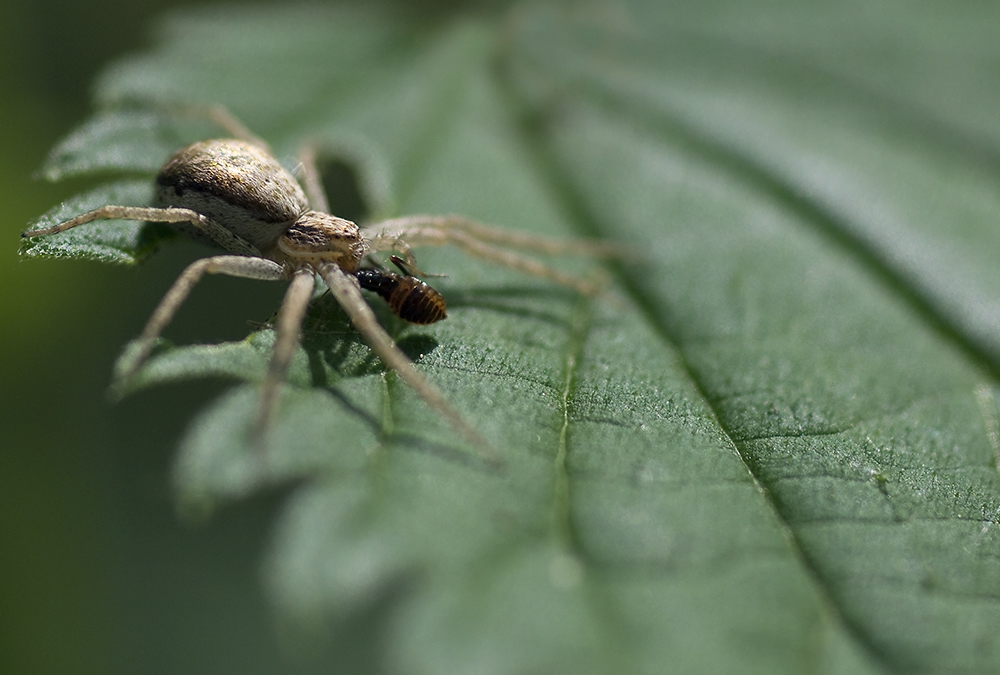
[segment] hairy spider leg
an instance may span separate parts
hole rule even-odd
[[[566,274],[532,258],[504,248],[500,244],[508,243],[505,237],[493,232],[485,239],[479,235],[491,228],[460,217],[450,216],[412,216],[384,221],[365,228],[362,233],[369,239],[372,251],[394,251],[401,254],[408,265],[415,265],[411,249],[423,246],[440,246],[451,244],[470,255],[511,269],[566,286],[586,295],[597,295],[601,289],[600,284]],[[528,244],[528,240],[536,240],[543,253],[578,253],[582,251],[590,252],[590,243],[571,242],[560,248],[559,241],[519,234],[513,238],[514,248],[537,250]]]
[[[481,458],[495,468],[503,467],[503,461],[495,452],[490,444],[447,400],[441,391],[426,378],[400,349],[379,323],[373,311],[362,295],[356,278],[331,262],[320,262],[317,269],[334,296],[361,335],[386,366],[397,373],[428,405],[439,413],[471,444],[478,449]]]
[[[327,196],[322,183],[322,178],[317,165],[318,157],[317,144],[309,141],[301,146],[298,154],[299,170],[296,176],[302,186],[310,206],[315,210],[329,214],[330,210]]]
[[[261,252],[246,241],[207,217],[190,209],[171,207],[165,208],[106,205],[53,226],[22,232],[22,237],[28,238],[59,233],[99,219],[114,220],[128,220],[169,223],[190,223],[201,230],[221,247],[229,252],[242,255],[261,257]]]
[[[374,237],[381,233],[429,226],[451,230],[459,230],[482,242],[497,244],[502,247],[549,255],[579,255],[603,257],[619,257],[629,254],[627,250],[605,241],[581,239],[561,239],[511,230],[502,230],[459,215],[413,215],[393,218],[372,225],[366,228],[368,235]]]
[[[304,265],[295,270],[277,315],[275,327],[276,335],[268,368],[258,403],[258,410],[255,418],[253,437],[262,439],[270,425],[276,406],[281,385],[285,380],[294,352],[300,341],[301,328],[304,321],[315,285],[315,270],[310,266]]]
[[[132,361],[121,373],[122,380],[126,380],[134,375],[147,359],[156,340],[173,318],[194,287],[205,274],[222,274],[228,276],[266,281],[280,281],[288,278],[284,267],[268,259],[231,255],[220,255],[194,261],[184,270],[164,296],[154,311],[137,341],[137,352],[132,356]]]
[[[177,116],[192,118],[203,118],[213,123],[233,138],[241,140],[256,146],[269,154],[273,154],[268,143],[256,135],[224,106],[217,104],[171,103],[163,106],[166,111]]]

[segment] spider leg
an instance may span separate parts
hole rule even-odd
[[[395,219],[366,229],[365,234],[374,233],[370,241],[372,251],[390,250],[402,253],[407,263],[412,265],[413,257],[410,249],[422,246],[454,245],[468,254],[505,267],[566,286],[586,295],[598,295],[602,285],[567,274],[527,256],[505,249],[491,241],[487,241],[466,230],[469,222],[462,219],[427,217],[420,217]],[[580,252],[571,246],[596,245],[588,242],[578,242],[574,245],[569,244],[559,252]],[[409,227],[382,227],[388,224],[403,223],[410,221]],[[531,235],[515,235],[515,241],[523,243],[524,238]],[[491,235],[494,241],[501,241],[502,234]],[[559,243],[554,240],[540,240],[553,245]],[[491,229],[477,224],[477,228]],[[550,248],[541,252],[551,252]]]
[[[269,425],[274,411],[280,386],[285,379],[294,351],[300,340],[301,328],[315,284],[315,273],[311,267],[300,267],[294,273],[279,310],[276,321],[276,337],[267,373],[263,385],[254,424],[253,437],[260,439]]]
[[[384,237],[395,238],[412,236],[411,232],[429,228],[441,231],[459,231],[476,240],[502,247],[549,255],[581,255],[603,257],[620,257],[629,253],[624,249],[606,241],[570,238],[566,239],[554,238],[494,227],[457,215],[416,215],[394,218],[373,224],[365,228],[365,235],[371,238]]]
[[[333,263],[325,262],[319,265],[318,272],[326,282],[333,295],[372,349],[387,367],[393,370],[433,409],[443,416],[451,426],[478,450],[481,458],[496,469],[502,467],[504,461],[497,456],[489,443],[447,401],[443,393],[422,374],[399,348],[380,324],[361,293],[357,279]]]
[[[224,274],[230,276],[261,280],[275,281],[287,278],[287,273],[284,267],[270,260],[259,258],[230,255],[221,255],[197,260],[189,265],[180,275],[159,303],[136,342],[135,350],[129,356],[128,361],[120,368],[118,378],[120,382],[125,382],[135,374],[148,357],[156,340],[172,319],[195,285],[200,281],[204,274]]]
[[[306,143],[300,149],[298,155],[299,163],[298,178],[306,195],[311,209],[325,213],[329,213],[329,202],[322,184],[322,177],[317,164],[317,148],[315,143]]]
[[[166,111],[175,115],[190,118],[203,118],[213,123],[223,130],[231,137],[251,144],[271,154],[270,146],[262,139],[256,135],[224,106],[217,104],[172,103],[161,106]]]
[[[190,209],[170,207],[165,208],[107,205],[75,217],[62,223],[50,227],[31,230],[22,233],[22,237],[26,238],[59,233],[96,220],[128,220],[169,223],[190,223],[203,232],[217,244],[229,252],[247,256],[260,256],[261,252],[246,241],[209,218]]]

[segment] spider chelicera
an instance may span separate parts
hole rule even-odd
[[[118,219],[172,224],[191,236],[228,252],[197,260],[184,270],[154,310],[121,377],[126,381],[143,365],[162,332],[203,274],[222,274],[253,279],[290,282],[275,321],[276,338],[258,405],[252,434],[259,439],[267,430],[300,333],[318,274],[364,339],[387,367],[395,371],[433,409],[485,455],[488,444],[395,343],[378,321],[361,292],[362,287],[380,295],[395,314],[412,323],[428,324],[446,317],[444,297],[421,280],[411,248],[451,244],[471,255],[590,294],[598,292],[594,283],[564,274],[516,251],[555,254],[601,255],[610,252],[607,244],[576,240],[556,240],[496,229],[459,216],[410,216],[390,219],[363,227],[330,214],[311,146],[300,152],[301,183],[272,156],[268,146],[223,109],[215,107],[203,111],[233,138],[201,141],[181,149],[168,159],[155,179],[155,207],[106,205],[54,226],[25,231],[23,237],[51,235],[100,219]],[[401,273],[389,272],[371,256],[378,252],[393,252],[391,259]]]

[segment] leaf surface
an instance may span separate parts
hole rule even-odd
[[[372,217],[411,213],[460,213],[482,221],[553,236],[595,236],[626,245],[636,254],[611,266],[607,295],[590,300],[446,250],[420,250],[420,263],[452,304],[447,322],[408,328],[383,315],[400,344],[504,455],[507,471],[490,472],[407,387],[381,368],[327,297],[314,302],[266,454],[245,441],[273,335],[265,328],[237,344],[163,348],[140,375],[139,385],[218,374],[244,381],[201,413],[183,442],[175,476],[182,503],[197,509],[294,481],[266,559],[266,584],[283,618],[314,629],[332,615],[349,621],[388,597],[381,649],[390,672],[697,672],[987,673],[1000,668],[1000,406],[1000,254],[997,89],[979,86],[998,57],[995,10],[930,3],[868,5],[716,2],[682,7],[638,1],[578,9],[529,2],[489,14],[415,21],[357,9],[251,9],[180,15],[165,24],[159,48],[109,69],[97,92],[106,109],[54,152],[44,173],[152,173],[172,148],[205,135],[197,123],[162,114],[164,105],[223,103],[292,164],[296,147],[308,139],[355,167]],[[132,261],[146,254],[139,225],[108,223],[28,243],[24,253]],[[46,225],[112,199],[142,199],[133,183],[121,182],[118,194],[92,193],[44,218]],[[576,275],[593,272],[592,260],[553,261]]]

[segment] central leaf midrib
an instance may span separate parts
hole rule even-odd
[[[616,277],[626,292],[635,302],[651,327],[676,354],[686,377],[705,404],[715,424],[730,444],[734,453],[745,467],[762,496],[768,503],[783,532],[789,548],[812,579],[821,602],[833,618],[849,632],[872,658],[889,668],[882,655],[860,630],[844,616],[819,572],[810,562],[790,524],[783,519],[777,504],[748,460],[745,449],[722,422],[719,410],[714,406],[704,383],[685,357],[681,341],[659,314],[654,300],[644,286],[620,264],[612,263]],[[569,218],[586,237],[606,238],[609,231],[590,207],[587,200],[561,165],[547,137],[545,121],[522,113],[520,131],[525,140],[524,145],[534,158],[541,179],[546,181],[548,188]],[[518,99],[516,86],[508,77],[503,79],[504,88],[512,107]],[[600,102],[615,113],[623,114],[622,106],[610,100],[609,92],[603,92]],[[642,111],[643,118],[649,116],[648,111]]]
[[[564,350],[564,373],[560,408],[557,412],[560,416],[558,443],[553,460],[553,492],[551,518],[551,535],[558,545],[565,548],[578,557],[579,549],[577,538],[572,523],[572,510],[569,462],[572,400],[584,344],[591,326],[590,300],[582,297],[576,304],[572,311],[568,337]]]

